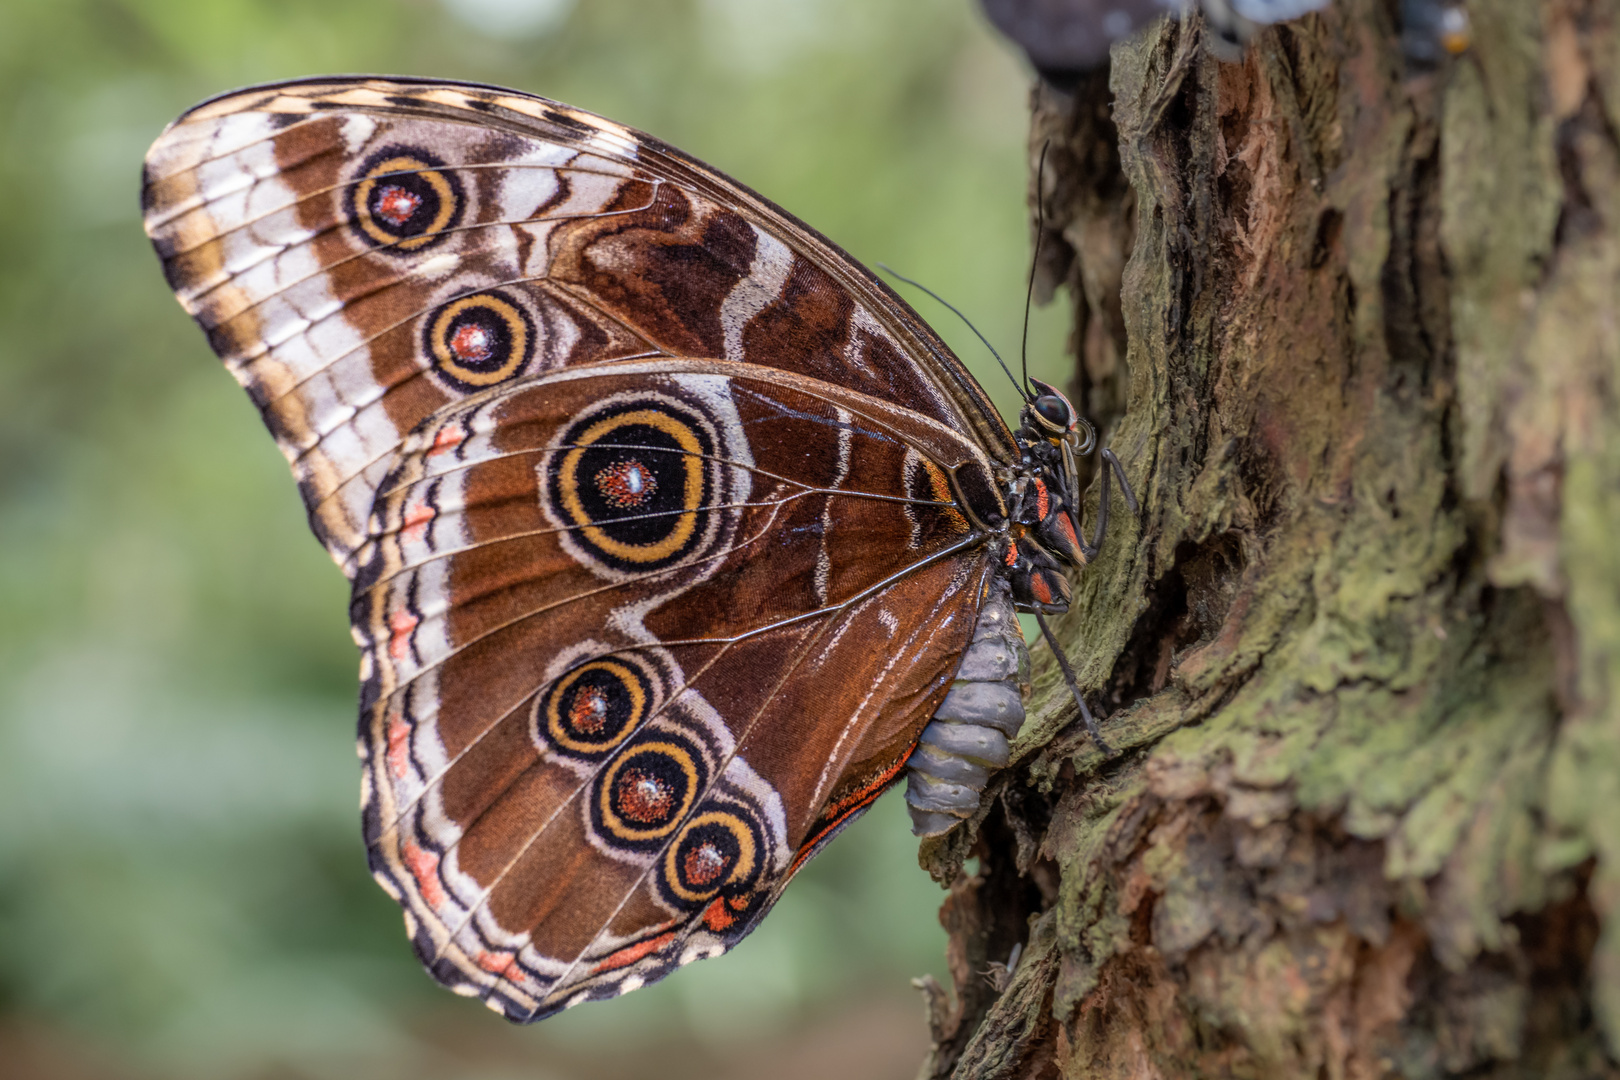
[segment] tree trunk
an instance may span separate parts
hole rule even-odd
[[[1620,1040],[1620,90],[1620,0],[1470,0],[1472,48],[1439,69],[1418,70],[1403,55],[1391,0],[1338,0],[1326,12],[1264,31],[1236,64],[1211,58],[1197,23],[1165,25],[1115,49],[1111,70],[1067,92],[1035,90],[1031,166],[1046,143],[1043,290],[1066,281],[1076,310],[1077,404],[1104,425],[1144,504],[1137,522],[1116,501],[1109,547],[1083,575],[1060,631],[1118,757],[1106,761],[1086,735],[1044,649],[1017,758],[971,825],[923,847],[923,863],[951,888],[943,910],[956,993],[930,988],[935,1047],[925,1077],[1615,1077]]]

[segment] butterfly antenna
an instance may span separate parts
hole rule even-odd
[[[960,310],[926,286],[897,272],[883,263],[877,263],[879,269],[898,280],[921,290],[961,319],[986,347],[1027,403],[1034,399],[1027,390],[1019,386],[1019,382],[1000,355],[985,337]]]
[[[1027,355],[1027,344],[1034,280],[1038,266],[1044,227],[1044,163],[1050,144],[1049,140],[1043,144],[1037,167],[1037,228],[1027,290],[1022,332],[1021,353],[1022,372],[1026,396],[1030,398]]]

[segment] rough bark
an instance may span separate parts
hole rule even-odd
[[[1144,503],[1139,522],[1118,513],[1108,549],[1083,575],[1061,632],[1119,758],[1104,760],[1076,720],[1048,654],[1039,657],[1031,718],[979,821],[923,848],[923,862],[952,890],[943,910],[956,992],[930,994],[936,1044],[925,1077],[1620,1076],[1620,478],[1620,0],[1471,0],[1473,47],[1440,69],[1415,70],[1401,54],[1394,3],[1339,0],[1327,12],[1264,32],[1237,64],[1211,59],[1196,26],[1170,23],[1115,50],[1111,71],[1066,93],[1034,91],[1031,163],[1046,143],[1044,287],[1071,286],[1081,408],[1104,423]],[[1010,980],[995,969],[1023,945]]]

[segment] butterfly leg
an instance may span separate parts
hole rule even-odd
[[[1082,533],[1079,539],[1082,552],[1088,562],[1097,556],[1106,537],[1109,519],[1110,491],[1111,470],[1107,467],[1106,459],[1100,474],[1100,484],[1097,525],[1094,537],[1088,544]],[[1108,451],[1103,452],[1108,455]]]
[[[1097,747],[1109,758],[1117,757],[1117,751],[1113,750],[1102,737],[1097,723],[1078,687],[1076,678],[1063,649],[1051,631],[1042,613],[1036,610],[1035,617],[1041,631],[1058,662],[1066,684],[1078,705],[1083,723]]]
[[[1109,520],[1111,478],[1117,477],[1122,495],[1133,514],[1139,513],[1140,509],[1138,501],[1126,478],[1121,462],[1111,450],[1105,449],[1101,453],[1103,467],[1101,471],[1097,526],[1094,538],[1088,543],[1081,536],[1080,541],[1082,551],[1088,561],[1097,556],[1106,538]]]
[[[1140,505],[1127,479],[1121,462],[1111,449],[1103,449],[1100,455],[1114,473],[1120,486],[1122,495],[1133,515],[1140,515]]]

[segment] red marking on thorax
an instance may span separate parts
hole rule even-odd
[[[591,972],[594,974],[627,966],[671,943],[677,937],[673,931],[622,949],[610,955],[595,966]]]
[[[1052,603],[1053,596],[1051,590],[1042,573],[1036,572],[1030,576],[1031,590],[1036,600],[1044,604]]]
[[[408,653],[411,635],[421,620],[405,608],[399,608],[394,611],[390,618],[391,633],[389,647],[389,655],[396,660],[404,660]]]
[[[422,198],[398,185],[386,185],[380,193],[376,205],[376,214],[397,228],[405,225],[422,205]]]

